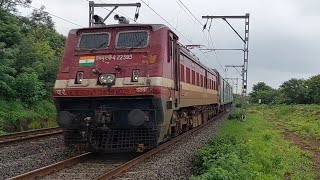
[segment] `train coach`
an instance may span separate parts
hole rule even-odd
[[[58,114],[57,119],[59,126],[64,127],[64,141],[67,146],[82,145],[96,151],[110,152],[141,151],[154,148],[165,141],[203,123],[224,110],[232,103],[232,88],[216,70],[207,67],[200,63],[199,59],[184,46],[179,43],[177,35],[166,26],[161,24],[115,24],[70,30],[65,46],[64,52],[54,88],[54,97]]]

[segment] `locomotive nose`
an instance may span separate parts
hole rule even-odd
[[[137,127],[143,125],[145,121],[146,117],[145,119],[145,113],[139,109],[135,109],[131,111],[130,111],[128,115],[128,121],[129,125]]]

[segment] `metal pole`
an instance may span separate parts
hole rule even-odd
[[[229,66],[234,68],[238,67],[242,67],[242,72],[240,73],[242,78],[241,98],[241,109],[242,115],[241,119],[244,120],[246,119],[245,107],[244,106],[245,102],[245,98],[247,94],[248,73],[249,45],[249,20],[250,14],[248,13],[244,15],[246,16],[202,16],[203,19],[221,19],[225,21],[230,27],[239,37],[244,43],[244,49],[205,49],[208,50],[243,50],[244,54],[243,66]],[[245,21],[245,33],[243,38],[236,30],[227,20],[228,19],[244,19]]]

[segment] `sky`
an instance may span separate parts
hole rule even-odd
[[[273,88],[278,88],[283,82],[292,78],[307,78],[319,74],[320,66],[320,24],[318,23],[320,19],[320,11],[316,8],[320,6],[320,1],[316,0],[241,0],[201,0],[143,0],[143,2],[139,0],[134,1],[126,0],[96,0],[95,3],[134,3],[139,2],[142,4],[137,22],[144,23],[165,24],[172,28],[178,35],[181,43],[185,45],[191,44],[199,44],[212,49],[212,44],[217,48],[243,48],[243,44],[240,39],[224,21],[218,19],[213,21],[209,30],[202,31],[202,25],[206,23],[206,19],[202,19],[202,15],[243,15],[250,13],[249,53],[248,74],[248,87],[250,92],[253,85],[259,82],[265,82]],[[66,36],[71,29],[79,28],[79,25],[84,27],[88,26],[88,12],[89,4],[87,0],[54,0],[49,1],[45,0],[33,0],[31,6],[35,8],[40,8],[42,4],[46,7],[46,11],[56,16],[61,17],[76,24],[69,23],[53,16],[57,31]],[[199,57],[201,62],[211,68],[217,69],[224,77],[231,78],[241,78],[238,72],[234,69],[228,68],[227,72],[224,65],[239,65],[243,64],[243,53],[234,51],[220,51],[204,53],[197,49],[192,51]],[[228,20],[243,37],[244,33],[244,20]],[[118,13],[124,14],[128,17],[133,18],[136,8],[118,8]],[[101,16],[106,16],[108,12],[104,9],[98,8],[94,11]],[[30,15],[32,9],[20,9],[22,15]],[[112,17],[107,20],[107,24],[117,23]],[[155,10],[162,18],[153,12],[149,7]],[[183,8],[182,2],[188,9]],[[191,15],[188,10],[193,14]]]

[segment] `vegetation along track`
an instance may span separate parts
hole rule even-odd
[[[186,137],[195,132],[199,130],[208,123],[209,123],[226,115],[229,112],[227,111],[215,117],[211,120],[195,128],[180,135],[169,141],[164,143],[156,148],[145,153],[139,155],[133,154],[102,155],[90,153],[86,153],[45,167],[37,169],[33,171],[11,178],[12,180],[23,179],[62,179],[71,179],[75,178],[80,179],[111,179],[116,177],[120,175],[141,162],[153,156],[163,150],[183,139],[187,139]]]
[[[0,136],[0,145],[23,141],[37,138],[51,136],[51,135],[62,134],[63,132],[62,128],[58,127],[54,127],[50,128],[46,128],[34,130],[20,132],[12,133],[5,135]]]

